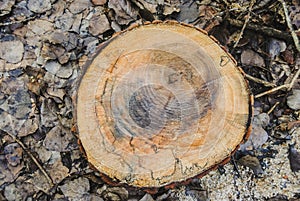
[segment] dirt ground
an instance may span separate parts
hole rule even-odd
[[[276,201],[300,200],[300,55],[299,39],[300,33],[300,0],[285,1],[267,0],[219,0],[215,1],[171,0],[1,0],[0,6],[0,200],[98,200],[129,200],[133,201],[172,200],[268,200]],[[135,24],[139,24],[154,20],[175,20],[193,25],[206,31],[217,39],[233,56],[244,71],[254,97],[254,110],[253,129],[249,140],[238,150],[229,163],[208,174],[200,179],[195,177],[190,184],[168,189],[162,188],[151,194],[140,189],[109,185],[103,181],[98,172],[92,169],[80,150],[77,142],[78,134],[74,128],[74,111],[73,98],[76,93],[76,88],[85,63],[93,54],[97,46],[108,39],[115,33]]]

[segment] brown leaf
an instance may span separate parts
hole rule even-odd
[[[57,126],[51,129],[47,134],[45,139],[44,140],[44,146],[49,150],[62,152],[60,151],[67,151],[72,149],[72,142],[74,142],[74,137],[71,133],[70,130],[64,129],[62,126],[58,125]]]
[[[264,67],[265,66],[264,59],[257,53],[252,50],[248,49],[246,50],[244,50],[241,55],[241,61],[243,65],[247,65],[254,66]]]
[[[130,23],[132,21],[136,20],[138,15],[138,12],[128,0],[110,0],[108,3],[108,7],[114,10],[116,15],[116,19],[119,24],[126,25]]]
[[[4,147],[4,151],[5,157],[9,165],[14,166],[14,167],[20,164],[21,163],[23,151],[21,147],[16,143],[11,143],[13,144],[9,144]]]

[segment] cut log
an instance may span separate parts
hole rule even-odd
[[[237,66],[234,60],[215,40],[208,36],[205,32],[190,26],[173,22],[156,22],[140,26],[133,27],[116,35],[100,46],[96,54],[87,64],[78,88],[76,110],[76,118],[80,140],[89,162],[99,171],[116,181],[138,187],[160,187],[176,182],[181,182],[198,175],[202,175],[228,159],[249,134],[252,107],[249,89],[242,72]]]

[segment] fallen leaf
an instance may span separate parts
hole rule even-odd
[[[255,66],[264,67],[265,65],[264,59],[257,53],[252,50],[248,49],[247,49],[243,51],[241,55],[241,62],[243,65],[250,66]]]
[[[50,166],[47,167],[47,171],[49,172],[51,178],[55,185],[59,183],[65,178],[69,175],[69,169],[63,165],[63,163],[59,160],[58,159],[55,163]]]
[[[117,22],[122,25],[126,25],[130,23],[132,21],[136,20],[138,15],[138,11],[133,7],[130,1],[126,0],[110,0],[108,3],[108,7],[114,10],[115,12]]]
[[[180,11],[176,19],[181,22],[184,22],[189,23],[195,21],[199,16],[199,10],[196,2],[194,1],[186,1],[179,6],[180,10]]]
[[[76,141],[74,136],[71,134],[70,130],[65,129],[60,125],[58,125],[53,128],[47,133],[43,143],[44,145],[48,150],[61,152],[66,151],[68,151],[74,149],[74,142]]]
[[[90,1],[84,0],[75,0],[70,4],[69,9],[71,13],[76,14],[80,13],[85,10],[91,7],[92,5]]]
[[[93,36],[97,36],[97,35],[101,34],[110,29],[110,25],[108,20],[106,16],[107,15],[101,14],[94,14],[90,20],[89,25],[89,31]]]
[[[300,170],[300,153],[295,149],[294,145],[289,145],[289,151],[288,156],[290,163],[291,170],[294,172],[296,172]]]
[[[88,192],[90,189],[90,187],[89,180],[83,177],[80,177],[80,178],[72,180],[67,180],[63,185],[58,188],[60,188],[62,192],[67,198],[80,200],[84,195],[88,194]]]
[[[2,2],[1,0],[0,7],[0,16],[5,16],[3,15],[9,14],[12,8],[15,3],[15,0],[3,0]]]
[[[271,58],[272,59],[273,59],[280,54],[280,53],[285,51],[287,47],[285,42],[283,41],[282,41],[275,39],[271,39],[268,44],[268,49],[267,49],[269,54]]]
[[[10,63],[17,63],[21,61],[23,57],[24,50],[24,46],[22,42],[18,40],[14,40],[12,41],[4,41],[0,42],[0,58],[1,58]],[[1,65],[0,70],[0,71],[4,71],[6,69],[1,69],[3,68]]]
[[[36,13],[44,13],[46,11],[51,9],[51,4],[50,0],[28,0],[27,7],[32,11]]]
[[[139,201],[154,201],[154,200],[150,194],[146,193]]]

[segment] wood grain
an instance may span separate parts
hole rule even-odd
[[[140,187],[159,187],[175,182],[179,182],[200,174],[213,167],[229,157],[236,148],[243,140],[248,130],[251,113],[250,96],[248,88],[241,71],[237,67],[235,62],[227,52],[201,30],[182,24],[171,22],[163,22],[134,27],[115,36],[100,47],[98,51],[87,65],[79,86],[77,96],[76,117],[80,140],[90,163],[102,173],[122,183]]]

